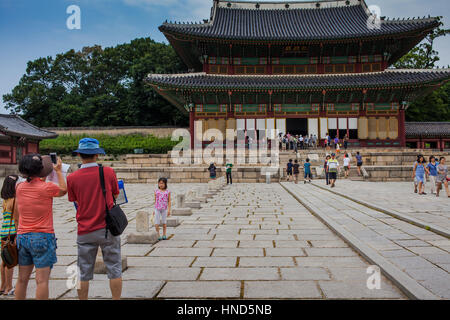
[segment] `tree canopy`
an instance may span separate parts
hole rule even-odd
[[[51,57],[41,58],[28,62],[26,72],[12,92],[3,96],[7,109],[14,113],[21,114],[23,118],[38,126],[48,127],[69,126],[116,126],[139,125],[188,125],[188,117],[158,94],[143,81],[148,73],[177,73],[185,70],[186,68],[171,46],[153,41],[149,38],[140,38],[127,43],[103,49],[99,46],[85,47],[79,52],[73,50]]]
[[[420,122],[429,121],[450,121],[450,83],[447,83],[438,89],[412,102],[407,111],[405,116],[407,121],[416,121]],[[444,37],[450,33],[450,29],[444,29],[442,21],[440,21],[439,27],[435,29],[426,37],[424,41],[415,47],[398,61],[394,66],[395,68],[418,69],[426,69],[435,68],[437,63],[440,59],[439,54],[434,48],[435,40],[440,37]],[[443,18],[439,17],[440,20]]]

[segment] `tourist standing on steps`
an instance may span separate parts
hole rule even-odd
[[[349,176],[350,165],[351,159],[349,157],[347,153],[346,152],[343,160],[343,164],[345,176],[345,178],[348,178]]]
[[[16,193],[16,184],[18,181],[18,175],[9,175],[4,179],[3,186],[1,190],[1,197],[3,200],[3,221],[0,233],[2,248],[5,241],[9,240],[11,242],[15,243],[17,231],[16,227],[17,223],[13,218],[13,214],[14,210]],[[13,280],[14,268],[7,268],[6,264],[2,261],[1,268],[1,282],[0,295],[10,296],[14,296]]]
[[[229,161],[226,165],[226,172],[227,184],[232,184],[232,170],[233,164],[230,162]]]
[[[290,159],[289,158],[289,163],[288,161],[286,169],[287,175],[287,181],[291,181],[292,180],[293,170],[293,165],[292,161],[294,160]]]
[[[429,177],[431,186],[430,190],[431,194],[435,194],[436,188],[437,168],[437,167],[439,164],[434,156],[430,156],[428,165],[425,167],[428,169],[429,173]]]
[[[105,154],[104,150],[100,148],[98,140],[90,138],[84,138],[79,141],[78,149],[72,153],[81,157],[82,166],[67,177],[68,191],[68,200],[75,203],[77,207],[76,217],[77,223],[77,248],[78,254],[77,265],[79,269],[79,275],[80,285],[78,291],[79,300],[88,300],[89,281],[93,279],[94,269],[99,246],[101,250],[108,277],[113,300],[120,299],[122,291],[122,274],[121,241],[120,236],[114,236],[106,229],[106,206],[110,209],[114,206],[115,200],[119,194],[118,180],[113,169],[109,167],[102,167],[97,163],[99,154]],[[106,196],[103,195],[100,174],[100,170],[103,170],[103,176],[105,184]]]
[[[331,159],[328,160],[327,163],[328,170],[331,187],[332,189],[335,185],[335,182],[337,178],[337,176],[339,169],[339,165],[338,161],[335,157],[335,153],[332,153],[331,155]]]
[[[307,158],[305,163],[304,164],[304,184],[306,184],[306,179],[309,178],[309,182],[311,183],[312,176],[311,169],[311,165],[310,160],[311,159]]]
[[[53,197],[63,197],[67,192],[66,182],[62,172],[62,164],[61,159],[57,157],[57,164],[53,164],[50,156],[42,156],[38,154],[26,154],[19,163],[19,172],[26,178],[26,182],[20,183],[16,189],[16,200],[14,210],[14,220],[18,222],[17,238],[19,273],[15,293],[15,300],[25,300],[28,284],[32,272],[35,266],[36,294],[36,300],[48,300],[49,294],[49,281],[51,270],[57,261],[56,252],[56,241],[53,223]],[[52,182],[45,182],[45,178],[55,169],[58,180],[58,185]]]
[[[438,174],[437,177],[437,185],[436,196],[439,197],[439,193],[442,188],[442,184],[444,185],[446,192],[447,196],[450,198],[450,194],[447,177],[448,173],[448,169],[446,163],[445,165],[446,159],[445,157],[440,157],[439,161],[439,165],[437,167]]]
[[[293,169],[294,179],[296,185],[298,183],[299,167],[298,160],[296,160],[298,159],[294,160]]]
[[[324,162],[324,168],[326,183],[326,185],[329,185],[329,180],[328,165],[328,161],[331,157],[328,155],[327,154]]]
[[[167,240],[166,230],[167,232],[167,217],[170,216],[171,202],[171,194],[167,187],[167,178],[159,178],[158,183],[158,188],[155,192],[155,209],[153,213],[154,217],[154,222],[156,231],[158,234],[158,240]],[[163,229],[163,237],[160,236],[160,229],[159,227],[162,223]]]
[[[355,158],[356,158],[357,167],[358,175],[361,176],[362,174],[361,172],[361,168],[363,164],[362,156],[360,155],[359,150],[356,154]]]
[[[210,178],[214,180],[215,178],[216,180],[216,167],[214,163],[211,163],[209,167],[208,166],[208,170],[210,173]]]
[[[414,177],[417,182],[418,186],[418,191],[420,195],[425,195],[424,188],[425,173],[429,173],[427,168],[425,166],[426,162],[423,156],[420,156],[417,162],[414,167],[413,174],[413,179]]]
[[[344,150],[346,151],[348,147],[348,141],[349,139],[347,134],[346,133],[343,139],[344,146]]]

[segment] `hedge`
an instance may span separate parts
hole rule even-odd
[[[179,142],[175,141],[171,141],[171,137],[165,138],[159,138],[152,135],[132,134],[111,136],[103,134],[97,135],[70,135],[61,134],[56,139],[47,139],[40,142],[40,153],[45,154],[55,152],[62,155],[68,155],[72,153],[72,151],[77,149],[79,140],[86,137],[90,137],[99,140],[101,148],[105,149],[106,154],[113,155],[117,155],[134,153],[134,149],[143,149],[144,153],[164,154],[171,150]]]

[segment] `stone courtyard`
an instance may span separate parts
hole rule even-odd
[[[322,189],[325,185],[324,180],[316,180],[315,185],[289,182],[266,184],[239,183],[224,187],[198,209],[192,209],[192,216],[179,216],[180,225],[168,229],[169,239],[155,244],[127,244],[127,235],[136,230],[136,216],[139,211],[152,212],[154,184],[125,184],[129,203],[122,206],[131,222],[122,237],[122,254],[127,257],[127,268],[123,273],[123,299],[223,298],[235,299],[450,299],[450,242],[447,236],[410,223],[351,200],[344,195],[370,203],[379,204],[396,212],[435,225],[442,230],[449,230],[449,199],[443,195],[439,198],[430,195],[422,196],[413,193],[411,183],[395,182],[390,183],[349,181],[339,180],[333,191]],[[66,196],[54,201],[54,221],[58,247],[58,261],[51,272],[50,295],[51,299],[77,299],[76,290],[68,288],[67,283],[71,273],[69,266],[75,266],[77,258],[75,209]],[[89,297],[95,299],[111,298],[106,275],[96,273],[90,287]],[[376,263],[383,271],[380,289],[369,289],[367,268]],[[206,184],[168,184],[173,194],[172,198],[176,203],[176,195],[198,188],[206,192]],[[28,298],[34,298],[35,284],[33,279],[29,283]]]

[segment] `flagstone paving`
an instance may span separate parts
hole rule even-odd
[[[354,236],[360,241],[374,250],[439,298],[450,299],[450,278],[449,267],[450,257],[449,250],[450,240],[431,231],[410,224],[374,210],[338,195],[309,184],[303,184],[282,183],[285,187],[296,195],[306,205],[319,215],[332,220],[345,230]],[[340,254],[342,256],[351,252],[346,248],[333,249],[325,248],[306,248],[305,250],[308,256],[321,255],[329,257]],[[432,203],[434,199],[429,199],[428,210],[440,209],[444,210],[442,202]],[[388,197],[385,193],[384,206],[389,207],[398,201],[396,197]],[[324,292],[328,292],[326,288],[336,288],[327,284],[321,284],[325,286]],[[371,183],[372,189],[377,190],[380,184],[375,185]],[[332,268],[330,274],[336,275]],[[339,186],[343,181],[338,181]]]
[[[266,184],[236,184],[226,187],[200,209],[194,209],[191,216],[178,217],[181,223],[177,228],[168,228],[169,239],[152,245],[126,244],[126,236],[135,230],[136,212],[144,210],[152,213],[153,193],[156,185],[142,184],[126,184],[126,190],[130,203],[122,206],[131,223],[122,237],[122,254],[127,256],[128,267],[123,274],[123,297],[128,299],[217,298],[242,299],[265,298],[278,299],[406,299],[405,295],[388,279],[381,275],[381,289],[368,289],[366,283],[369,276],[366,272],[370,264],[337,235],[304,207],[278,183]],[[333,210],[340,212],[333,217],[340,223],[345,224],[357,237],[366,241],[405,270],[427,288],[437,287],[436,295],[447,297],[443,281],[448,275],[448,239],[429,232],[370,209],[363,212],[349,200],[329,198],[334,195],[315,187],[289,184],[295,191],[317,203],[332,204]],[[54,202],[54,219],[56,235],[58,239],[58,262],[51,273],[50,298],[67,299],[76,299],[76,290],[66,288],[69,275],[67,267],[76,265],[76,224],[74,206],[64,197]],[[90,297],[97,299],[110,299],[110,293],[106,275],[95,275],[91,284]],[[197,184],[169,184],[173,194],[186,192],[201,185]],[[34,298],[35,284],[33,279],[29,284],[28,298]],[[427,270],[432,270],[433,278],[428,275]]]

